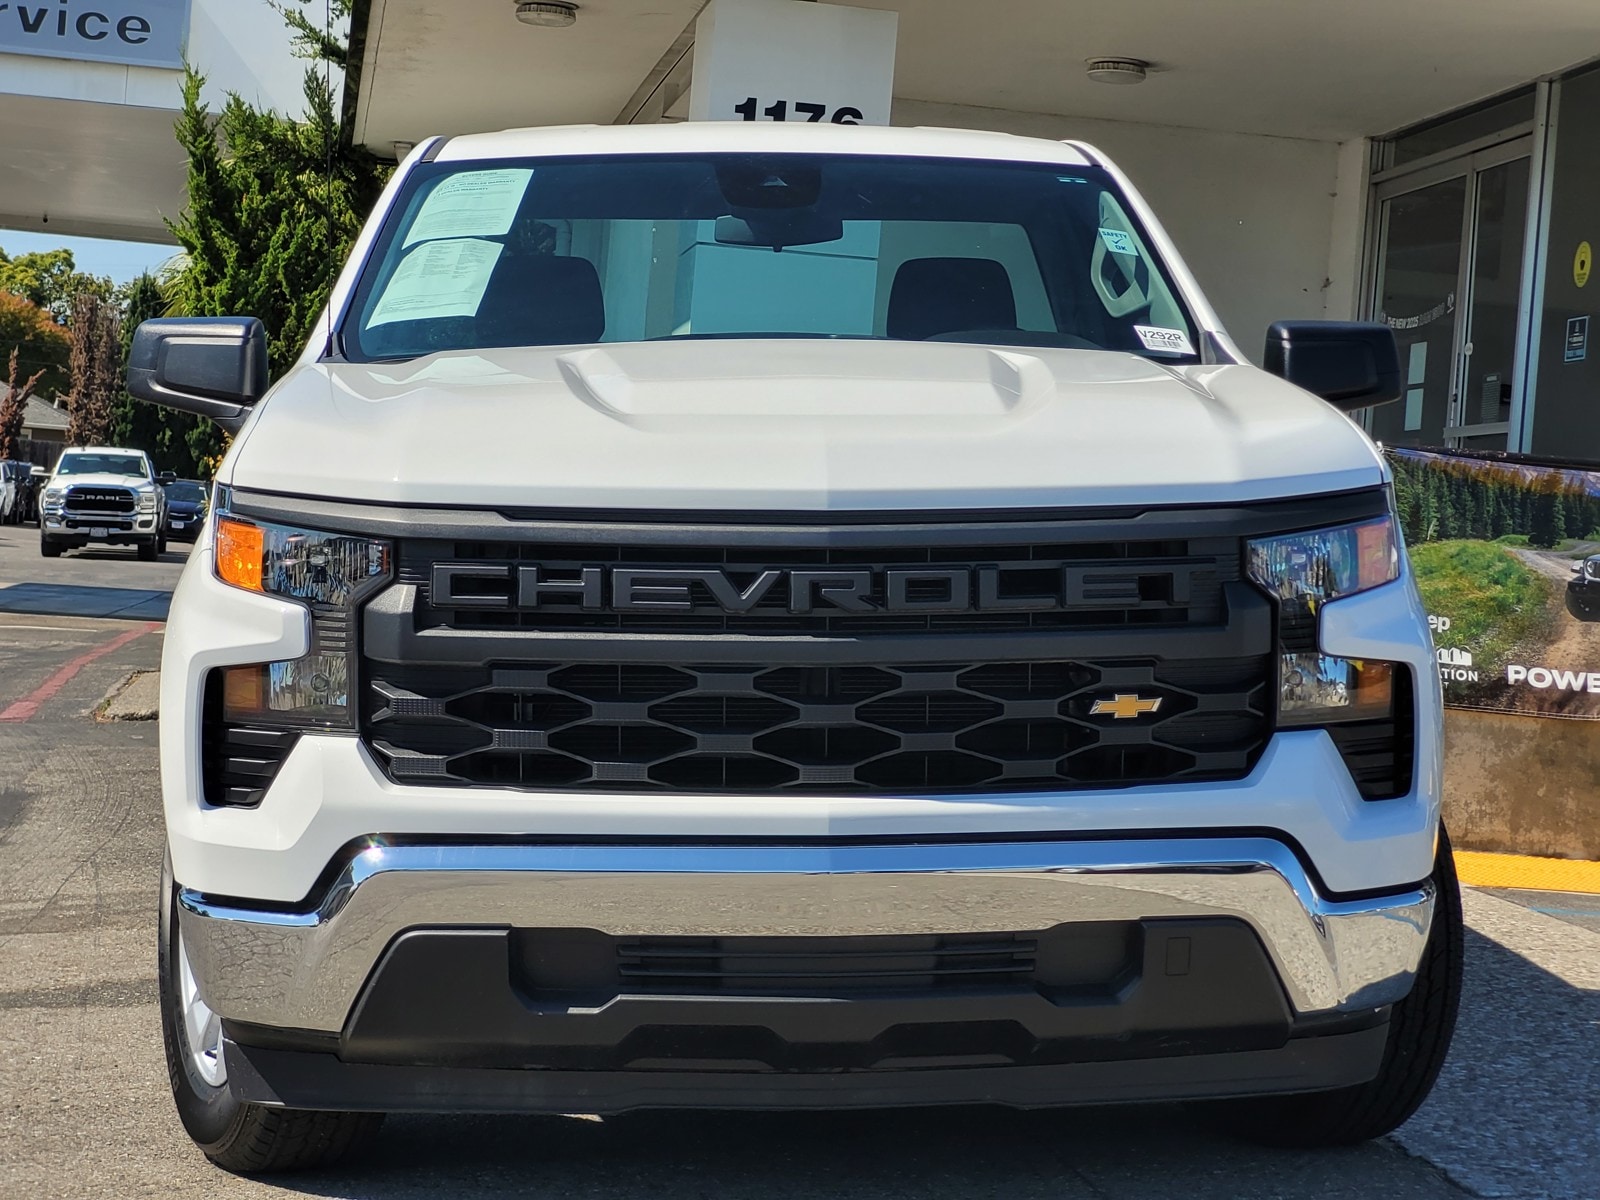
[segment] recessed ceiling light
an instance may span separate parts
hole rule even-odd
[[[1088,60],[1087,65],[1087,72],[1090,79],[1096,82],[1120,85],[1136,84],[1145,80],[1150,64],[1143,60],[1128,58],[1101,58]]]
[[[517,4],[516,15],[521,22],[535,26],[557,28],[570,27],[577,21],[578,6],[565,0],[540,0],[533,2],[522,0]]]

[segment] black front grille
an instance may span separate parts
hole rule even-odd
[[[1092,629],[1216,624],[1223,616],[1223,585],[1240,577],[1239,540],[1233,537],[1062,543],[1030,542],[973,546],[851,547],[660,545],[406,541],[397,548],[397,580],[417,588],[417,622],[420,629],[583,631],[633,633],[714,633],[830,636],[868,634]],[[684,581],[685,610],[618,611],[616,571],[713,571],[726,579],[724,600],[736,593],[754,598],[749,610],[730,612],[704,581]],[[794,572],[861,572],[870,582],[861,595],[868,611],[846,612],[819,598],[813,612],[792,612]],[[575,585],[587,570],[597,586],[586,604],[576,591],[543,597],[537,609],[519,605],[519,572],[533,566],[542,580]],[[889,594],[893,572],[917,572],[898,605]],[[969,602],[963,611],[953,611],[951,585],[929,577],[952,574]],[[447,576],[453,581],[442,595],[436,585]]]
[[[68,509],[77,512],[133,513],[136,507],[135,495],[131,490],[123,488],[109,488],[81,485],[68,487],[65,498],[65,504]]]
[[[641,938],[616,942],[617,973],[624,987],[636,992],[717,990],[747,994],[769,992],[798,995],[877,990],[935,990],[1020,985],[1032,979],[1037,941],[1025,935],[977,935],[908,937],[822,938]]]
[[[793,789],[816,793],[1053,789],[1242,778],[1251,769],[1271,735],[1268,655],[1236,659],[998,662],[951,665],[789,666],[543,662],[464,667],[422,667],[369,661],[362,733],[394,780],[409,784],[474,784],[542,789],[731,791]]]
[[[1038,991],[1050,996],[1105,994],[1138,972],[1143,939],[1137,923],[1084,921],[1037,931],[833,936],[681,936],[617,937],[588,928],[520,929],[512,931],[511,962],[519,990],[537,1002],[554,1001],[595,1005],[620,996],[847,997],[901,993],[928,996],[966,992]]]

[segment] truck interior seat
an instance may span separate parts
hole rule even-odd
[[[499,263],[485,293],[476,323],[477,341],[480,346],[581,344],[601,341],[606,327],[605,303],[598,273],[591,261],[580,257],[508,253]]]
[[[1013,284],[1004,265],[995,259],[932,257],[906,260],[896,272],[888,307],[886,333],[893,340],[922,340],[967,330],[1013,330],[1017,328],[1017,310]]]

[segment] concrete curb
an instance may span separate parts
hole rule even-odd
[[[94,711],[96,719],[102,721],[149,721],[158,718],[160,671],[135,671],[126,675],[112,687]]]

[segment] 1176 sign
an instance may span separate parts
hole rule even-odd
[[[854,107],[845,106],[834,109],[830,117],[828,104],[796,101],[792,106],[795,120],[810,123],[820,123],[826,118],[830,123],[855,125],[863,123],[864,117],[862,111]],[[761,116],[773,121],[782,122],[789,120],[790,102],[781,99],[763,108],[758,97],[749,97],[732,108],[745,122],[756,121]]]

